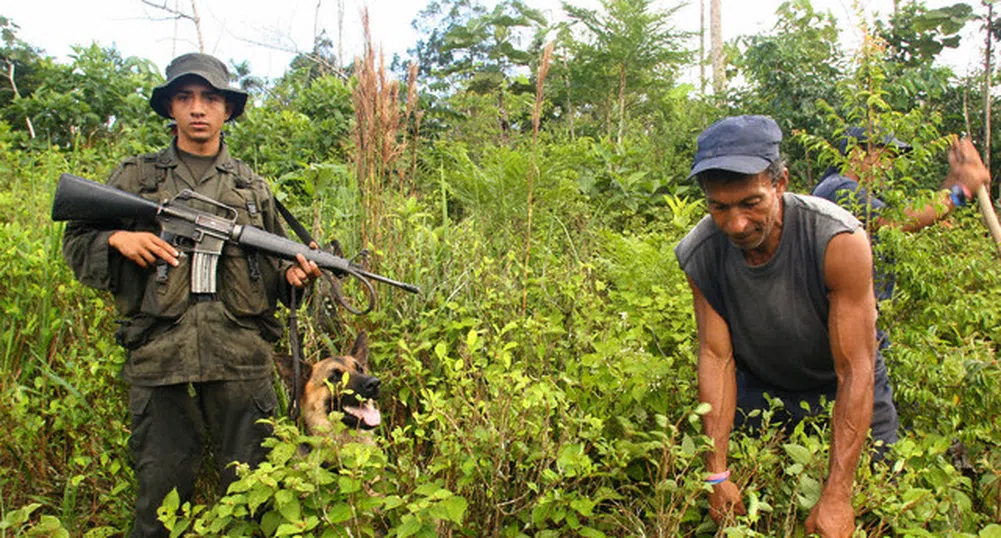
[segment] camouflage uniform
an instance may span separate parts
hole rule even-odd
[[[273,415],[277,400],[271,384],[272,343],[280,337],[282,328],[274,316],[278,298],[288,298],[289,286],[283,275],[291,264],[226,244],[219,262],[215,295],[190,293],[190,254],[181,254],[177,268],[160,261],[144,270],[108,245],[108,238],[117,230],[160,232],[155,221],[130,221],[97,225],[93,223],[69,222],[63,240],[64,257],[82,283],[112,292],[119,312],[124,319],[115,337],[128,353],[122,376],[130,385],[131,437],[129,443],[139,486],[133,537],[167,536],[155,512],[169,490],[177,487],[183,501],[191,498],[206,440],[210,443],[220,468],[224,490],[235,477],[232,460],[257,465],[267,453],[260,445],[271,429],[255,422]],[[245,164],[231,157],[223,143],[215,160],[202,177],[194,178],[179,156],[175,141],[168,149],[127,159],[110,175],[109,185],[159,203],[187,188],[237,209],[237,222],[285,235],[266,182]],[[219,208],[195,201],[185,201],[190,207],[222,214]]]

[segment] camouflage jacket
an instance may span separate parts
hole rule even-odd
[[[127,259],[108,245],[108,239],[117,230],[160,232],[157,221],[118,221],[101,224],[69,222],[63,240],[63,255],[79,280],[86,285],[112,292],[122,320],[115,337],[127,351],[127,360],[121,375],[129,383],[148,386],[219,380],[252,379],[271,375],[272,342],[279,338],[283,329],[274,316],[278,298],[288,302],[288,285],[283,275],[290,263],[244,250],[227,242],[218,265],[216,295],[194,297],[190,292],[190,255],[182,252],[177,268],[162,262],[144,269]],[[237,223],[248,224],[285,236],[268,184],[243,163],[231,157],[224,143],[214,162],[201,178],[194,178],[173,144],[159,152],[125,159],[111,175],[107,184],[157,202],[170,199],[187,188],[238,210]],[[201,202],[185,200],[185,204],[204,211],[220,212],[219,208]]]

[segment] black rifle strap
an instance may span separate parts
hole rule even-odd
[[[311,235],[287,208],[287,207],[276,198],[273,199],[279,212],[295,233],[304,244],[308,245],[311,243],[315,242]]]
[[[288,321],[289,327],[289,344],[292,363],[292,388],[291,401],[289,407],[289,418],[293,421],[297,421],[299,414],[299,399],[302,388],[300,387],[301,379],[300,375],[302,358],[297,323],[297,319],[296,290],[295,286],[290,286],[290,308]]]
[[[308,246],[315,243],[319,246],[319,243],[315,241],[311,235],[292,213],[287,209],[288,208],[275,197],[274,202],[279,212],[301,241]],[[353,313],[360,314],[353,307],[346,303],[341,289],[340,280],[333,278],[327,278],[331,285],[331,291],[336,301]],[[295,297],[293,295],[291,304],[295,304]],[[292,330],[290,325],[290,341],[292,336]]]
[[[289,344],[291,357],[293,365],[292,393],[289,408],[289,416],[292,421],[297,420],[299,413],[299,398],[302,390],[300,377],[301,365],[301,347],[297,319],[297,296],[295,286],[290,286],[290,303],[288,323],[289,327]],[[315,242],[310,234],[287,208],[278,199],[274,198],[275,204],[279,212],[301,241],[307,245]]]

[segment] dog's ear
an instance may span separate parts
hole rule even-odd
[[[369,353],[367,333],[362,329],[357,336],[351,351],[350,354],[357,362],[367,369],[368,367],[368,357]]]
[[[277,354],[275,357],[275,363],[280,376],[288,389],[292,390],[292,381],[294,377],[294,373],[293,360],[291,356],[287,354]],[[300,367],[299,388],[304,387],[311,376],[312,372],[312,364],[304,361],[300,361]]]

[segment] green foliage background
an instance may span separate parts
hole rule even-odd
[[[519,2],[502,2],[493,10],[437,1],[426,11],[432,31],[420,57],[422,124],[412,115],[401,138],[410,141],[397,162],[386,164],[379,206],[367,199],[354,165],[355,79],[297,57],[286,76],[257,91],[244,119],[227,128],[226,140],[324,240],[339,239],[349,254],[369,247],[380,272],[422,286],[418,297],[382,287],[379,308],[366,318],[348,318],[309,304],[302,321],[310,360],[347,347],[362,328],[371,334],[372,368],[383,380],[383,422],[372,443],[337,444],[306,436],[284,418],[277,420],[270,459],[220,496],[208,476],[191,506],[166,498],[163,515],[176,536],[797,536],[825,477],[830,434],[824,421],[805,422],[789,437],[768,429],[758,438],[734,434],[730,462],[749,511],[721,530],[708,517],[701,453],[707,450],[695,388],[696,342],[690,292],[671,250],[704,213],[704,203],[685,179],[697,132],[722,115],[739,112],[772,113],[790,136],[786,145],[803,190],[823,167],[840,164],[833,140],[846,125],[869,117],[909,137],[917,149],[897,162],[881,188],[888,201],[929,195],[942,175],[942,134],[961,130],[951,104],[970,87],[929,67],[936,43],[948,40],[947,28],[886,23],[921,49],[872,49],[852,61],[835,43],[825,18],[801,0],[783,5],[774,33],[730,46],[748,86],[729,96],[705,96],[673,79],[688,57],[676,48],[669,17],[642,0],[607,1],[601,12],[577,11],[593,34],[551,29],[560,37],[541,104],[541,129],[532,131],[535,80],[518,73],[519,65],[535,72],[545,19]],[[60,257],[61,227],[47,217],[56,180],[62,171],[101,180],[122,157],[167,143],[166,127],[145,108],[143,97],[162,78],[147,62],[95,46],[78,48],[70,66],[58,65],[18,39],[10,22],[3,18],[4,59],[27,74],[19,98],[0,92],[0,429],[0,536],[120,536],[129,525],[135,486],[126,446],[129,425],[124,386],[117,376],[125,356],[112,340],[116,317],[109,297],[78,284]],[[881,306],[880,322],[894,343],[886,355],[904,428],[890,466],[860,464],[854,498],[860,533],[870,536],[1001,536],[1001,366],[998,362],[1001,290],[997,257],[974,211],[964,210],[922,233],[883,232],[879,247],[896,262],[897,297]],[[671,38],[637,64],[625,57],[645,27]],[[361,230],[376,211],[379,230]],[[36,138],[26,132],[25,117],[35,120]],[[492,40],[469,40],[491,29]],[[905,11],[910,22],[925,12]]]

